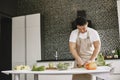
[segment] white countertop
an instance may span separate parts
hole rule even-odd
[[[67,75],[74,74],[82,74],[87,73],[91,74],[98,73],[109,73],[111,69],[110,67],[106,66],[100,66],[99,68],[98,66],[96,70],[87,70],[84,68],[77,68],[65,70],[52,70],[38,71],[33,71],[21,70],[17,71],[19,70],[12,70],[2,71],[2,73],[9,74],[33,74],[46,75],[58,75],[56,74],[60,75],[64,75],[63,74]]]

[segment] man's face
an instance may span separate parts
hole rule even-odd
[[[87,30],[87,24],[83,25],[84,26],[77,25],[77,29],[82,33],[85,33]]]

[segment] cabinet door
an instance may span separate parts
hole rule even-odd
[[[28,65],[32,65],[36,63],[36,60],[40,60],[41,58],[41,54],[40,56],[41,52],[41,42],[40,27],[40,14],[33,14],[31,15],[27,15],[26,18],[26,39],[27,53],[27,63]]]
[[[12,18],[12,68],[13,68],[17,65],[22,65],[23,64],[24,66],[25,62],[25,17],[23,16],[19,16],[21,17],[16,17]],[[22,80],[24,80],[23,76],[22,75]]]
[[[27,15],[26,18],[26,44],[27,48],[26,46],[27,50],[27,65],[30,65],[32,67],[34,63],[35,65],[36,61],[41,59],[41,39],[40,35],[41,37],[40,32],[40,14],[33,14],[31,15]],[[33,80],[33,75],[28,75],[27,80]]]
[[[14,17],[12,20],[12,62],[13,64],[11,65],[15,66],[16,65],[25,64],[25,17],[23,16],[19,17]]]

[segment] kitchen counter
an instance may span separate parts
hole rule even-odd
[[[20,71],[14,70],[2,71],[2,73],[7,74],[13,74],[15,79],[16,80],[20,80],[20,74],[33,74],[34,76],[34,80],[38,80],[38,75],[63,75],[64,73],[64,75],[79,74],[85,74],[85,73],[89,74],[94,75],[101,78],[101,74],[103,76],[103,75],[102,74],[104,74],[104,76],[107,75],[110,73],[111,69],[110,67],[106,66],[102,66],[100,67],[99,67],[95,70],[87,70],[84,68],[76,68],[65,70],[59,70],[61,71],[57,70],[52,70],[38,71],[29,71],[25,70],[27,71],[21,70],[22,71],[18,70]],[[102,76],[103,80],[105,78],[103,78]],[[109,80],[108,77],[107,79]]]
[[[74,61],[76,59],[61,59],[55,60],[56,59],[52,60],[39,60],[35,61],[39,63],[40,62],[52,62],[65,61]],[[119,58],[105,58],[105,60],[120,60],[120,56]]]

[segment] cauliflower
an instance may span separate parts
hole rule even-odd
[[[14,70],[30,70],[30,67],[27,65],[17,65],[19,66],[15,66]]]

